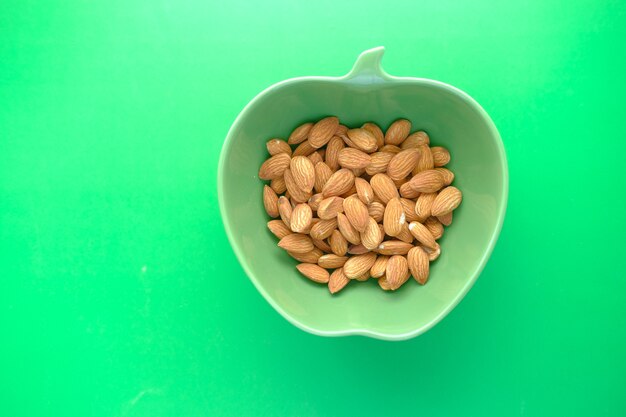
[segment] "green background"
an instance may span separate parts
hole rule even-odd
[[[626,63],[626,4],[620,1],[474,2],[428,1],[347,2],[116,0],[106,2],[5,0],[0,3],[0,410],[2,416],[174,416],[495,415],[626,415],[626,286],[624,246],[626,200],[624,196]],[[277,314],[247,280],[225,238],[216,197],[216,168],[222,141],[237,114],[261,89],[295,75],[345,75],[360,52],[380,44],[388,48],[382,64],[389,74],[432,78],[455,85],[472,95],[490,113],[504,140],[510,168],[509,208],[500,240],[484,272],[463,302],[435,328],[414,340],[393,343],[357,337],[321,338],[300,331]]]

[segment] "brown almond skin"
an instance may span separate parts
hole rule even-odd
[[[338,214],[344,211],[343,205],[344,199],[341,197],[333,196],[335,197],[329,197],[324,199],[320,202],[318,207],[317,212],[319,218],[325,220],[336,218]]]
[[[327,164],[323,162],[318,162],[315,166],[315,171],[314,188],[316,193],[321,193],[325,184],[331,176],[332,176],[333,172]]]
[[[423,171],[413,176],[409,182],[410,186],[416,191],[424,193],[431,193],[439,191],[444,185],[444,180],[442,174],[436,170],[432,169]]]
[[[385,135],[385,144],[398,146],[408,137],[411,129],[411,122],[406,119],[399,119],[392,123],[388,129]]]
[[[333,136],[329,142],[326,148],[325,161],[329,168],[334,172],[339,168],[339,162],[338,157],[341,150],[345,148],[344,141],[338,136]]]
[[[451,184],[454,180],[455,176],[453,172],[446,168],[440,167],[436,167],[435,170],[441,173],[444,179],[444,185],[447,186]]]
[[[307,157],[313,164],[315,166],[317,163],[322,162],[323,162],[323,159],[320,153],[320,150],[314,152]]]
[[[390,152],[377,152],[372,154],[371,153],[371,157],[370,164],[366,168],[366,173],[369,175],[374,175],[380,173],[385,173],[391,160],[395,154]]]
[[[419,284],[423,285],[427,282],[429,274],[429,261],[428,256],[424,249],[420,247],[414,247],[407,253],[407,259],[409,268],[414,278]]]
[[[416,201],[409,199],[405,198],[401,198],[400,200],[403,207],[407,223],[408,222],[417,221],[418,217],[415,211],[416,203]]]
[[[363,232],[367,226],[369,217],[368,209],[359,198],[355,195],[354,195],[343,200],[343,210],[346,216],[354,228],[359,232]]]
[[[442,224],[437,218],[433,217],[429,217],[424,223],[424,226],[427,227],[431,234],[434,238],[436,240],[440,239],[443,235],[444,231],[444,228]]]
[[[350,281],[345,275],[342,268],[338,268],[331,274],[329,279],[328,286],[329,290],[331,294],[335,294],[342,290]]]
[[[289,200],[285,196],[281,196],[278,200],[278,204],[279,214],[282,220],[289,229],[291,226],[291,217],[293,209]]]
[[[384,230],[387,235],[395,237],[401,232],[403,226],[406,222],[406,216],[404,213],[404,209],[401,202],[397,197],[390,200],[386,206],[383,221]]]
[[[274,138],[265,143],[269,154],[273,156],[280,153],[286,153],[291,156],[292,150],[288,143],[278,138]]]
[[[302,263],[296,266],[296,267],[301,274],[315,282],[320,283],[328,283],[329,279],[329,273],[323,268],[317,265],[313,264],[306,263]]]
[[[311,207],[305,203],[301,203],[296,206],[292,211],[291,220],[291,230],[296,233],[304,233],[310,229],[313,215]]]
[[[308,135],[308,139],[312,147],[316,148],[320,148],[328,143],[335,133],[339,125],[339,120],[336,116],[331,116],[322,119],[313,125]]]
[[[373,201],[368,207],[368,215],[378,222],[382,222],[384,218],[385,207],[382,203],[375,201]]]
[[[377,250],[378,253],[384,255],[403,255],[407,254],[409,250],[413,247],[413,245],[399,240],[391,240],[389,241],[385,241],[380,244]]]
[[[279,239],[281,239],[286,236],[293,232],[285,224],[282,220],[270,220],[267,224],[269,230]]]
[[[293,151],[292,156],[308,156],[317,150],[317,149],[312,146],[308,140],[306,140],[303,142]]]
[[[317,193],[317,194],[312,195],[307,202],[313,211],[317,211],[322,200],[324,199],[322,194],[321,193]]]
[[[306,193],[310,193],[314,187],[315,181],[315,167],[309,158],[302,156],[296,156],[291,159],[290,166],[290,171],[298,188]]]
[[[396,290],[405,283],[408,279],[408,265],[407,260],[404,256],[398,255],[394,255],[389,258],[386,267],[386,271],[385,275],[388,283],[392,290]]]
[[[412,172],[413,176],[421,172],[426,170],[433,169],[434,167],[433,157],[430,149],[427,145],[423,145],[416,148],[420,151],[420,155],[417,162],[415,167]]]
[[[343,213],[339,213],[337,216],[338,229],[347,241],[354,245],[357,245],[361,243],[360,236],[359,232],[354,228],[348,219]]]
[[[372,133],[366,129],[360,128],[350,129],[347,132],[347,136],[352,143],[353,147],[363,151],[367,153],[373,153],[377,148],[376,139]]]
[[[337,227],[337,219],[330,219],[328,220],[321,220],[311,228],[310,232],[311,238],[322,240],[328,238]]]
[[[324,197],[339,196],[350,190],[354,184],[354,175],[351,170],[345,169],[340,169],[334,173],[328,180],[325,185],[322,193]]]
[[[291,160],[290,154],[283,153],[279,153],[279,154],[272,156],[265,161],[261,166],[259,170],[259,178],[263,180],[271,180],[283,176],[285,170],[289,167]]]
[[[348,278],[353,279],[365,273],[368,273],[372,266],[375,260],[377,255],[371,252],[361,255],[356,255],[349,258],[344,265],[343,268],[345,274]]]
[[[263,201],[266,212],[270,217],[275,218],[279,217],[278,204],[278,197],[272,188],[267,185],[264,185],[263,194]]]
[[[350,245],[348,249],[348,254],[353,255],[360,255],[365,254],[371,252],[370,250],[366,248],[363,244],[359,244],[357,245]]]
[[[341,268],[349,258],[346,256],[340,256],[333,254],[326,254],[321,256],[318,260],[318,265],[322,267],[322,268],[331,269]]]
[[[339,230],[334,230],[329,238],[329,244],[332,252],[336,255],[341,256],[345,256],[347,252],[348,248],[348,242]]]
[[[393,180],[400,180],[404,178],[414,170],[421,158],[422,150],[414,148],[403,150],[394,156],[389,163],[387,170],[387,175]]]
[[[271,180],[270,185],[270,186],[274,191],[277,195],[283,194],[286,192],[287,188],[286,189],[286,184],[284,180],[284,176],[282,176]]]
[[[462,194],[460,190],[453,186],[448,186],[439,192],[434,201],[432,205],[431,212],[433,216],[442,216],[447,214],[451,212],[457,208],[460,204],[462,200]]]
[[[450,226],[452,222],[453,218],[453,213],[452,211],[442,216],[437,216],[437,219],[445,226]]]
[[[416,221],[418,221],[422,223],[431,216],[431,211],[432,205],[436,197],[437,193],[423,193],[416,199],[415,209],[415,213],[417,217]]]
[[[423,245],[434,249],[437,244],[433,236],[428,228],[422,224],[418,222],[412,222],[409,226],[409,230],[414,237],[419,242]]]
[[[327,244],[325,240],[317,239],[313,238],[311,239],[315,247],[319,249],[323,252],[326,253],[330,253],[331,251],[330,245]]]
[[[396,237],[396,239],[407,243],[411,243],[412,244],[414,240],[414,236],[410,233],[409,227],[407,223],[404,223],[400,232]]]
[[[352,148],[345,148],[339,151],[338,160],[340,166],[344,168],[353,169],[364,169],[370,164],[371,160],[370,155],[360,150]]]
[[[361,234],[361,241],[364,247],[365,247],[369,250],[375,250],[382,241],[384,237],[384,233],[380,229],[378,224],[373,218],[369,217],[367,225],[365,229]]]
[[[439,257],[441,253],[441,249],[439,244],[438,243],[436,247],[434,250],[430,248],[426,247],[422,247],[424,250],[428,255],[429,261],[432,262],[434,261]]]
[[[299,144],[307,140],[309,132],[313,126],[313,123],[304,123],[296,128],[290,135],[288,139],[287,143],[291,145]]]
[[[401,145],[402,149],[412,148],[416,148],[423,145],[429,145],[430,141],[429,137],[427,133],[423,131],[418,131],[410,135],[405,139]]]
[[[399,197],[398,191],[392,179],[388,176],[384,174],[376,174],[371,178],[370,183],[375,194],[384,204],[388,203],[390,199],[394,198]]]
[[[310,263],[317,264],[318,260],[324,253],[318,248],[314,248],[312,251],[304,253],[299,253],[287,252],[291,257],[303,263]]]
[[[438,146],[436,147],[432,147],[431,150],[433,157],[435,167],[442,167],[446,165],[450,162],[450,154],[448,150],[443,147]]]
[[[296,182],[290,169],[286,169],[284,173],[285,182],[289,193],[291,198],[293,198],[296,202],[300,203],[307,202],[311,195],[311,191],[308,192],[300,188]]]
[[[355,178],[355,186],[356,192],[359,198],[364,204],[369,205],[374,199],[374,192],[369,182],[362,178]]]
[[[376,140],[377,148],[380,148],[384,146],[384,135],[382,131],[378,125],[372,122],[368,122],[363,125],[362,128],[368,130],[374,136]]]
[[[389,259],[389,256],[382,255],[378,255],[370,271],[370,273],[371,277],[375,278],[379,278],[385,275],[386,267],[387,263]]]
[[[299,253],[305,253],[310,251],[314,249],[314,245],[309,236],[301,234],[294,233],[286,236],[279,241],[278,246],[290,252]]]

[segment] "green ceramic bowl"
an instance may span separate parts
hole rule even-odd
[[[508,190],[507,162],[501,138],[492,120],[476,101],[455,87],[428,79],[391,77],[379,65],[385,49],[381,47],[362,52],[350,73],[342,77],[305,77],[287,80],[271,86],[256,97],[243,109],[229,131],[222,150],[218,175],[218,187],[220,207],[227,235],[238,259],[255,286],[271,305],[290,322],[306,331],[322,336],[361,335],[390,340],[402,340],[421,334],[436,324],[453,309],[470,289],[485,265],[494,247],[504,219]],[[328,115],[336,115],[347,126],[359,126],[366,121],[375,121],[385,130],[394,119],[401,117],[411,120],[414,128],[428,131],[432,144],[448,147],[453,158],[448,167],[456,174],[455,185],[463,191],[463,204],[455,211],[454,220],[440,241],[442,252],[440,258],[432,264],[429,282],[422,287],[412,279],[396,292],[381,291],[375,280],[351,283],[338,294],[332,296],[325,285],[313,283],[299,274],[295,267],[298,263],[277,247],[277,239],[265,228],[268,219],[262,204],[262,182],[258,178],[258,169],[267,156],[265,141],[275,137],[286,138],[293,129],[304,122],[317,120]]]

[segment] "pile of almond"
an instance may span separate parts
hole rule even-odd
[[[411,121],[400,119],[392,123],[385,133],[374,123],[365,123],[362,127],[350,129],[340,123],[338,117],[327,117],[315,123],[306,123],[296,128],[287,140],[271,139],[266,144],[270,156],[259,169],[259,179],[271,181],[264,186],[263,201],[268,215],[276,220],[268,221],[268,228],[280,240],[278,246],[301,263],[296,267],[304,276],[318,283],[327,283],[331,293],[337,293],[352,280],[364,281],[374,277],[383,290],[397,290],[412,275],[419,284],[426,284],[429,274],[429,262],[436,260],[441,250],[437,240],[443,236],[444,228],[452,223],[453,210],[461,203],[462,193],[452,185],[454,174],[444,167],[450,160],[449,150],[438,146],[431,147],[429,136],[423,130],[411,133]]]

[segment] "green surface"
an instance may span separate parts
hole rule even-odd
[[[10,416],[165,416],[504,415],[625,415],[626,316],[624,160],[626,3],[617,1],[479,2],[316,2],[311,4],[178,1],[38,2],[11,0],[0,2],[0,414]],[[222,228],[216,196],[217,162],[223,139],[239,111],[261,90],[278,81],[300,75],[343,75],[360,52],[376,45],[386,45],[385,69],[391,74],[434,78],[462,88],[483,105],[498,127],[506,147],[510,172],[510,202],[502,234],[489,263],[469,294],[448,317],[426,334],[407,342],[393,343],[357,337],[323,338],[307,334],[288,323],[261,297],[236,261]]]
[[[227,233],[242,266],[265,297],[286,318],[305,330],[322,335],[347,335],[358,334],[392,340],[406,339],[422,333],[437,323],[458,303],[475,281],[492,251],[502,224],[507,201],[508,175],[503,145],[496,128],[480,106],[463,92],[442,83],[421,79],[397,78],[386,74],[379,63],[385,49],[379,47],[362,53],[347,76],[338,78],[324,77],[309,77],[290,80],[275,86],[255,98],[237,118],[225,141],[218,172],[218,195]],[[266,139],[278,136],[287,139],[291,131],[303,123],[320,119],[328,114],[337,115],[342,123],[350,127],[358,127],[369,121],[378,122],[385,131],[393,121],[401,117],[411,120],[414,130],[424,130],[430,135],[431,145],[445,146],[453,157],[448,166],[455,174],[454,185],[463,190],[463,204],[455,212],[453,225],[439,242],[442,247],[441,256],[432,265],[428,284],[422,287],[412,279],[397,292],[381,292],[376,280],[370,280],[367,285],[356,282],[335,296],[330,296],[328,288],[305,279],[295,268],[297,262],[276,246],[277,239],[266,227],[268,218],[262,203],[262,183],[258,178],[259,167],[267,157]]]

